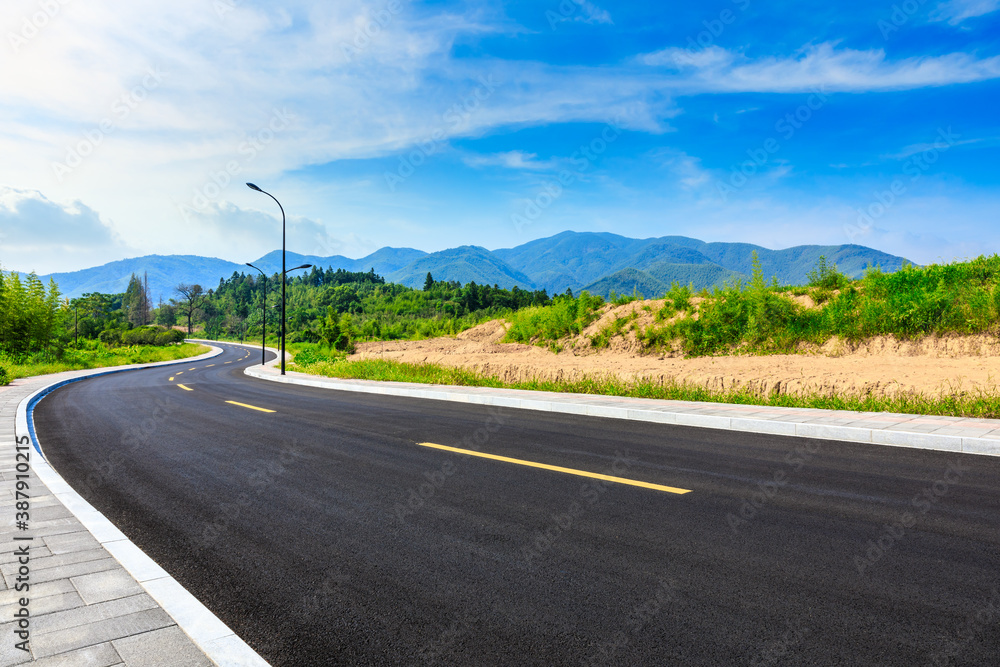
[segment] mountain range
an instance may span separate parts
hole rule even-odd
[[[359,260],[339,256],[321,257],[287,252],[288,267],[309,263],[322,268],[364,271],[372,269],[387,280],[419,289],[429,271],[435,279],[545,290],[552,294],[585,289],[598,294],[639,292],[648,297],[660,296],[675,281],[698,288],[715,286],[736,278],[747,279],[751,272],[752,252],[756,250],[766,278],[776,277],[781,284],[804,284],[821,254],[850,277],[860,277],[867,266],[879,266],[884,272],[896,271],[908,260],[860,245],[803,246],[774,250],[746,243],[707,242],[680,236],[634,239],[608,233],[568,231],[511,248],[490,251],[478,246],[463,246],[431,253],[409,248],[385,247]],[[210,290],[235,273],[255,273],[250,267],[220,259],[186,255],[153,255],[108,263],[79,271],[41,276],[44,282],[54,278],[64,296],[72,299],[88,292],[124,293],[131,274],[148,274],[151,296],[156,301],[170,299],[179,283],[197,283]],[[282,254],[276,250],[252,262],[270,275],[280,271]]]

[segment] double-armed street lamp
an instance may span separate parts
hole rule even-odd
[[[263,288],[263,293],[262,340],[262,366],[265,362],[266,348],[266,319],[267,305],[266,301],[267,297],[267,276],[265,272],[251,263],[247,262],[246,265],[255,269],[262,274]],[[290,269],[282,273],[286,274],[292,271],[301,269],[312,268],[312,264],[306,264]],[[284,355],[284,339],[282,335],[282,358]],[[282,312],[283,321],[284,323],[284,309]],[[284,331],[284,325],[281,330]]]
[[[288,272],[286,268],[285,250],[286,246],[286,229],[285,212],[279,201],[271,194],[263,190],[254,184],[249,182],[245,184],[251,189],[265,194],[273,199],[277,203],[282,214],[282,288],[281,311],[280,345],[281,349],[281,374],[285,375],[285,361],[286,319],[285,307],[286,285],[286,281],[285,277]]]
[[[264,271],[248,262],[246,265],[255,269],[261,273],[263,281],[263,309],[262,332],[262,366],[265,362],[266,350],[266,336],[267,288],[267,277]]]

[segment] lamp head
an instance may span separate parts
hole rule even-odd
[[[246,185],[251,189],[259,192],[263,192],[259,187],[252,183],[247,182]]]

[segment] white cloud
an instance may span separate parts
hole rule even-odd
[[[1000,9],[1000,0],[950,0],[938,6],[931,16],[932,20],[939,21],[946,21],[951,25],[958,25],[968,19],[985,15]]]
[[[754,60],[713,47],[692,55],[684,49],[672,48],[642,56],[639,60],[647,64],[681,70],[674,80],[676,91],[688,90],[692,92],[791,92],[821,89],[825,92],[853,92],[903,90],[988,80],[1000,77],[1000,57],[981,59],[967,53],[954,53],[941,56],[913,57],[890,62],[883,50],[836,49],[832,44],[826,43],[808,48],[794,57],[770,57]]]
[[[538,154],[516,150],[488,155],[472,155],[463,157],[463,163],[476,168],[491,167],[500,167],[517,170],[548,170],[556,168],[559,164],[559,160],[537,160]]]
[[[706,48],[697,50],[677,47],[669,47],[653,53],[645,54],[639,57],[640,62],[649,66],[670,67],[675,69],[716,67],[729,65],[736,57],[733,53],[717,46],[713,45]]]
[[[61,262],[101,261],[111,253],[128,250],[111,226],[102,220],[97,212],[80,202],[60,203],[52,201],[38,191],[14,189],[0,186],[0,261],[8,268],[46,273],[58,270]]]
[[[825,85],[829,91],[899,90],[1000,77],[1000,60],[963,54],[891,60],[881,51],[839,50],[824,44],[791,57],[752,59],[714,46],[694,54],[668,49],[615,65],[570,66],[454,55],[456,44],[516,28],[478,4],[464,13],[438,13],[407,3],[386,15],[387,2],[289,0],[279,4],[242,0],[221,15],[214,7],[231,3],[90,0],[58,4],[61,11],[14,52],[6,51],[0,73],[0,184],[21,192],[35,192],[56,230],[71,223],[90,226],[94,240],[115,231],[100,244],[63,247],[54,235],[18,246],[25,267],[9,254],[18,226],[30,223],[21,206],[5,209],[0,257],[10,267],[70,270],[119,257],[126,245],[134,253],[196,253],[252,258],[277,246],[244,237],[266,235],[267,223],[254,217],[254,198],[241,184],[248,179],[278,185],[288,192],[292,217],[313,223],[296,222],[307,253],[331,255],[355,228],[374,238],[415,224],[401,198],[391,202],[403,212],[390,220],[371,214],[373,198],[345,209],[328,189],[295,184],[313,167],[342,160],[386,156],[434,139],[446,148],[452,140],[513,129],[570,123],[603,123],[616,119],[631,132],[670,132],[678,95],[755,91],[795,92]],[[526,150],[466,158],[470,165],[541,171],[555,164]],[[199,213],[186,219],[180,210],[234,161],[238,170]],[[39,9],[37,0],[6,0],[0,4],[0,24],[16,30]],[[115,124],[69,174],[57,179],[52,165],[65,162],[109,118]],[[610,14],[591,3],[573,3],[576,19],[610,24]],[[693,157],[677,176],[681,184],[696,189],[704,180]],[[164,72],[163,83],[135,100],[133,94],[151,69]],[[276,110],[290,110],[294,120],[278,132],[269,127]],[[384,243],[353,239],[354,252],[367,251]],[[377,187],[365,196],[388,199]],[[124,102],[129,112],[124,118],[115,112]],[[419,204],[433,211],[434,201]]]

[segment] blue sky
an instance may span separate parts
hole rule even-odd
[[[289,215],[289,249],[308,254],[361,256],[385,245],[437,250],[464,244],[506,248],[569,229],[645,237],[680,234],[712,241],[747,241],[774,248],[803,244],[859,243],[928,263],[1000,251],[1000,113],[1000,0],[786,3],[734,0],[701,3],[479,2],[177,0],[171,3],[52,0],[4,0],[0,22],[0,265],[21,270],[65,271],[144,254],[201,254],[244,262],[281,245],[274,202],[242,185],[252,180],[279,197]]]

